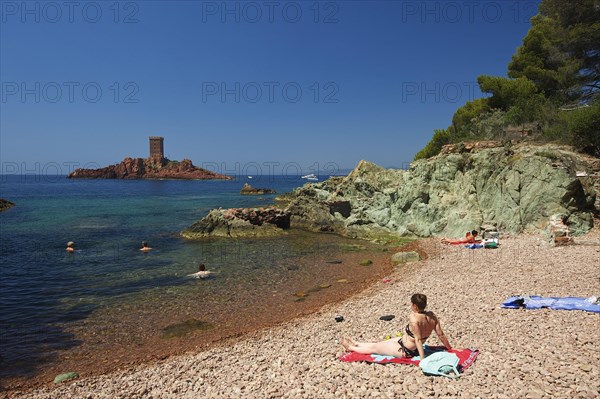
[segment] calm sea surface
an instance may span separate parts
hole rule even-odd
[[[178,236],[179,232],[217,207],[257,207],[271,204],[274,196],[240,196],[239,191],[246,180],[256,187],[274,188],[279,193],[287,192],[307,182],[297,177],[268,177],[250,180],[244,178],[233,181],[71,180],[61,176],[1,176],[0,197],[13,201],[16,206],[0,215],[0,377],[33,375],[40,366],[56,358],[56,354],[86,343],[84,337],[93,329],[94,334],[116,318],[125,319],[139,312],[130,327],[123,327],[125,336],[135,336],[128,329],[140,328],[138,320],[152,320],[150,315],[180,311],[203,297],[229,304],[237,299],[231,293],[273,289],[268,284],[287,281],[289,273],[302,273],[292,259],[316,253],[323,254],[341,244],[339,240],[306,236],[300,241],[288,238],[274,239],[269,241],[229,240],[186,241]],[[206,284],[184,276],[194,272],[202,260],[217,276]],[[147,241],[155,250],[149,253],[139,252],[140,241]],[[67,241],[75,241],[75,254],[65,253]],[[102,341],[118,340],[107,332]],[[239,295],[244,301],[253,296]]]

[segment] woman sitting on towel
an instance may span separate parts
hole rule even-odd
[[[422,294],[414,294],[411,298],[411,308],[412,312],[409,318],[409,322],[405,329],[405,333],[400,339],[394,338],[388,340],[377,342],[356,342],[349,338],[343,338],[341,341],[342,346],[348,351],[352,351],[364,354],[375,354],[399,357],[411,357],[420,356],[421,359],[425,358],[423,345],[432,332],[434,331],[448,351],[452,348],[443,332],[439,320],[432,311],[425,311],[427,300],[426,296]]]

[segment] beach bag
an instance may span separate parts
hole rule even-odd
[[[419,366],[425,375],[432,376],[443,376],[451,378],[458,378],[460,375],[457,366],[459,362],[458,355],[444,351],[442,352],[436,352],[428,356],[424,359],[420,361]]]

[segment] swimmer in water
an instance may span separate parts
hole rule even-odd
[[[73,253],[75,251],[74,246],[74,242],[70,241],[67,244],[66,251],[70,253]]]
[[[152,250],[152,248],[148,247],[148,243],[145,241],[142,242],[142,248],[141,246],[140,251],[147,252]]]
[[[202,263],[200,263],[198,268],[198,272],[191,274],[188,275],[188,277],[191,277],[203,279],[209,278],[212,274],[212,272],[211,271],[207,271],[205,265]]]

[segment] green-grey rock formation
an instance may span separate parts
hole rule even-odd
[[[185,230],[180,234],[185,238],[192,239],[214,237],[252,238],[278,236],[286,232],[283,230],[290,228],[290,214],[283,210],[275,208],[233,208],[229,209],[217,209],[210,211],[208,215]]]
[[[291,226],[316,231],[333,231],[346,236],[370,239],[388,235],[413,235],[422,237],[436,235],[463,237],[466,231],[479,228],[483,225],[494,225],[504,232],[538,232],[547,229],[550,218],[560,215],[575,235],[588,231],[593,225],[593,213],[597,212],[595,203],[596,195],[593,176],[600,171],[600,160],[579,154],[564,146],[523,144],[512,146],[488,141],[485,145],[448,146],[436,157],[414,162],[408,171],[388,169],[363,161],[346,177],[335,177],[321,183],[309,184],[295,190],[287,197],[292,199],[286,209],[291,213]]]

